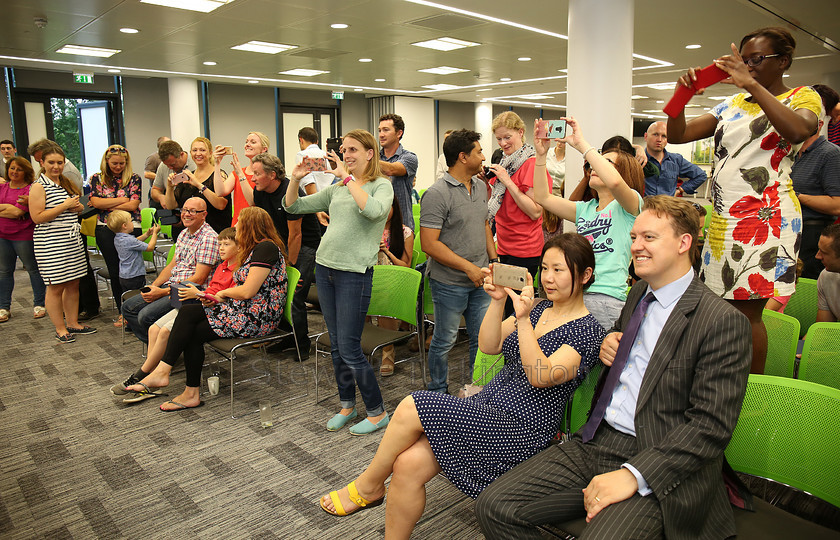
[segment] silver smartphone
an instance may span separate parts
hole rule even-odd
[[[493,282],[495,286],[507,287],[516,290],[521,290],[528,285],[528,272],[527,268],[497,263],[493,263]]]

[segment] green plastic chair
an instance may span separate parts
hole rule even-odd
[[[153,208],[143,208],[141,211],[141,229],[144,234],[152,225],[154,216],[157,211]],[[154,251],[146,251],[142,253],[143,260],[149,262],[154,262]],[[148,244],[151,238],[148,238],[144,241]]]
[[[169,252],[168,253],[166,261],[166,265],[169,265],[174,257],[175,252],[176,248],[176,244],[173,244],[170,248]]]
[[[706,234],[710,225],[714,208],[712,204],[703,205],[706,211],[704,226],[703,230],[704,232],[704,239],[706,236]]]
[[[479,350],[476,355],[473,371],[473,384],[482,386],[488,384],[493,377],[504,367],[505,361],[502,353],[491,355],[485,353]]]
[[[567,435],[573,434],[585,424],[591,405],[596,385],[601,372],[603,368],[603,364],[599,360],[581,384],[575,391],[566,406],[566,427],[565,431]]]
[[[812,279],[804,278],[800,278],[796,286],[796,291],[791,297],[784,311],[785,314],[796,318],[800,323],[800,338],[804,337],[808,332],[809,327],[816,322],[817,308],[817,281]]]
[[[421,207],[419,203],[413,203],[412,208],[413,216],[419,216]]]
[[[764,374],[769,375],[792,378],[794,377],[795,358],[800,332],[800,324],[798,320],[788,315],[765,309],[763,315],[763,320],[768,334],[768,348]]]
[[[820,322],[812,325],[805,340],[798,376],[799,379],[813,382],[840,389],[840,322]]]

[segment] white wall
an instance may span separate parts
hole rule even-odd
[[[151,181],[144,178],[142,172],[146,157],[157,152],[156,140],[161,136],[170,136],[170,119],[168,85],[166,79],[152,78],[128,78],[124,77],[122,81],[123,93],[123,104],[126,147],[129,151],[132,162],[132,167],[143,179],[143,206],[147,205]]]
[[[249,132],[258,131],[268,136],[270,140],[269,152],[277,155],[275,108],[273,88],[269,87],[217,84],[209,84],[208,96],[209,102],[210,136],[213,145],[232,146],[239,156],[240,160],[244,159],[243,148],[246,137]],[[230,160],[226,159],[224,169],[230,171]],[[189,144],[188,140],[181,144]]]
[[[417,154],[419,164],[416,180],[416,188],[421,189],[430,187],[435,179],[435,171],[437,158],[439,154],[433,135],[435,131],[434,100],[427,98],[417,98],[396,96],[395,101],[395,113],[400,115],[404,120],[406,127],[402,140],[402,145],[407,149]]]

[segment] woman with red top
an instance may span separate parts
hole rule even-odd
[[[544,242],[542,230],[542,209],[533,199],[533,173],[535,165],[535,150],[531,145],[525,144],[525,125],[521,117],[511,111],[506,111],[493,118],[492,127],[496,139],[503,153],[501,163],[490,166],[496,176],[488,206],[491,219],[495,217],[497,250],[501,263],[525,267],[532,276],[536,275]],[[546,171],[545,177],[549,191],[552,186],[552,179]],[[512,312],[512,305],[508,302],[506,313]]]
[[[242,209],[249,206],[239,183],[247,181],[253,189],[255,184],[252,180],[253,174],[251,167],[251,159],[258,154],[268,152],[270,141],[266,135],[256,130],[248,134],[245,141],[244,150],[247,165],[243,170],[236,153],[232,153],[233,171],[229,177],[223,178],[220,168],[222,160],[226,154],[224,146],[216,146],[213,153],[215,160],[216,173],[214,177],[214,192],[223,198],[233,192],[233,217],[231,226],[235,226],[238,220],[238,216]]]

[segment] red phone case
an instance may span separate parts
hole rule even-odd
[[[714,63],[696,72],[697,79],[693,84],[693,88],[689,88],[681,85],[676,89],[675,93],[663,109],[668,116],[674,118],[683,110],[696,91],[707,87],[717,83],[729,77],[729,74],[719,68]]]

